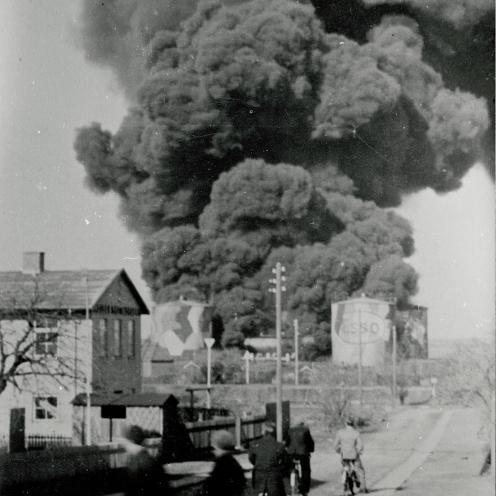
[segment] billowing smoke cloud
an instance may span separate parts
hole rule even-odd
[[[326,348],[329,303],[363,290],[381,297],[395,296],[404,305],[416,290],[416,274],[402,259],[412,254],[413,244],[409,223],[381,208],[399,205],[403,194],[429,187],[441,192],[457,188],[470,165],[481,156],[482,144],[490,125],[484,84],[471,93],[469,85],[446,84],[442,64],[437,64],[431,46],[456,46],[423,29],[441,22],[449,25],[447,39],[486,19],[488,6],[477,9],[477,3],[460,2],[467,15],[451,12],[441,0],[427,14],[418,2],[364,2],[343,1],[303,3],[294,0],[210,1],[109,0],[102,2],[86,1],[83,11],[83,44],[89,59],[112,67],[129,95],[133,107],[114,136],[95,123],[78,131],[74,149],[87,172],[87,184],[97,192],[116,191],[121,198],[121,213],[128,227],[143,234],[143,273],[158,301],[183,295],[213,301],[226,327],[226,341],[236,342],[271,326],[266,285],[274,262],[283,260],[288,269],[288,306]]]
[[[369,6],[386,4],[407,5],[420,12],[428,16],[444,20],[451,24],[457,28],[469,27],[476,23],[488,13],[494,10],[494,2],[491,0],[438,0],[430,2],[423,0],[363,0],[364,4]]]

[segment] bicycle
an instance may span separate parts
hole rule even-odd
[[[290,480],[291,496],[295,496],[300,494],[299,487],[302,475],[301,463],[298,458],[293,458],[292,461],[293,466],[290,475]]]
[[[344,496],[348,495],[353,496],[359,491],[360,487],[360,483],[357,471],[356,472],[355,461],[352,459],[342,459],[343,468],[342,477]]]

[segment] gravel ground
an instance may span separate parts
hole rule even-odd
[[[372,433],[366,433],[362,435],[365,447],[362,459],[366,472],[367,485],[369,489],[373,488],[386,474],[409,457],[420,438],[430,431],[442,412],[425,408],[412,408],[406,407],[397,409],[394,413],[390,413],[387,421],[383,423],[382,428]],[[312,465],[314,482],[310,495],[315,496],[327,496],[341,494],[340,473],[341,468],[339,456],[332,450],[332,438],[317,443],[316,452],[312,458]]]
[[[376,431],[362,434],[365,446],[363,462],[366,471],[368,488],[374,496],[389,496],[395,493],[405,496],[495,496],[494,484],[490,476],[478,476],[484,457],[483,444],[477,434],[479,427],[479,415],[472,409],[445,410],[433,407],[416,407],[406,406],[389,413],[387,420]],[[342,494],[340,479],[340,458],[332,449],[333,438],[315,423],[311,429],[316,441],[316,451],[312,456],[312,486],[309,496],[337,496]],[[249,467],[247,454],[237,456],[243,466]],[[181,492],[181,496],[194,494],[197,489],[191,489]],[[207,474],[209,466],[195,467]],[[392,480],[396,481],[393,487],[387,487]]]
[[[491,475],[479,476],[484,456],[484,444],[477,435],[479,424],[478,414],[472,410],[466,409],[453,410],[450,421],[440,441],[432,453],[402,486],[401,496],[467,496],[495,496],[495,487]]]

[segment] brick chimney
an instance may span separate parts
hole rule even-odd
[[[44,265],[45,253],[43,252],[23,252],[23,259],[22,272],[28,274],[37,274],[45,272],[45,263]]]

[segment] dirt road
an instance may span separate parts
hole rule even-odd
[[[398,409],[381,431],[363,436],[366,448],[362,459],[367,472],[367,486],[375,496],[391,496],[400,488],[402,496],[439,495],[462,496],[469,495],[493,496],[490,477],[479,477],[478,473],[482,463],[483,453],[481,441],[477,438],[478,416],[473,410],[445,410],[423,407]],[[312,479],[314,479],[311,496],[329,496],[342,494],[341,486],[339,482],[340,466],[339,456],[332,452],[332,441],[328,440],[317,447],[317,451],[312,458]]]
[[[374,496],[454,496],[495,496],[494,486],[490,476],[478,476],[484,457],[483,443],[477,435],[480,424],[479,413],[470,409],[445,409],[430,407],[409,407],[396,408],[381,428],[375,432],[362,435],[365,446],[363,461],[366,471],[368,488]],[[339,456],[333,451],[333,440],[319,435],[316,445],[316,451],[312,456],[312,484],[310,496],[337,496],[342,494],[340,479],[341,466]],[[195,463],[195,473],[206,476],[211,469],[211,462]],[[236,457],[247,470],[251,467],[245,454]],[[186,470],[188,464],[178,464],[177,469]],[[172,474],[172,465],[168,469]]]
[[[422,496],[427,494],[431,496],[466,496],[495,496],[495,491],[494,483],[490,475],[480,477],[478,474],[482,464],[483,444],[477,435],[478,429],[478,418],[476,412],[466,409],[461,410],[454,410],[439,442],[428,457],[408,479],[402,484],[401,496]]]

